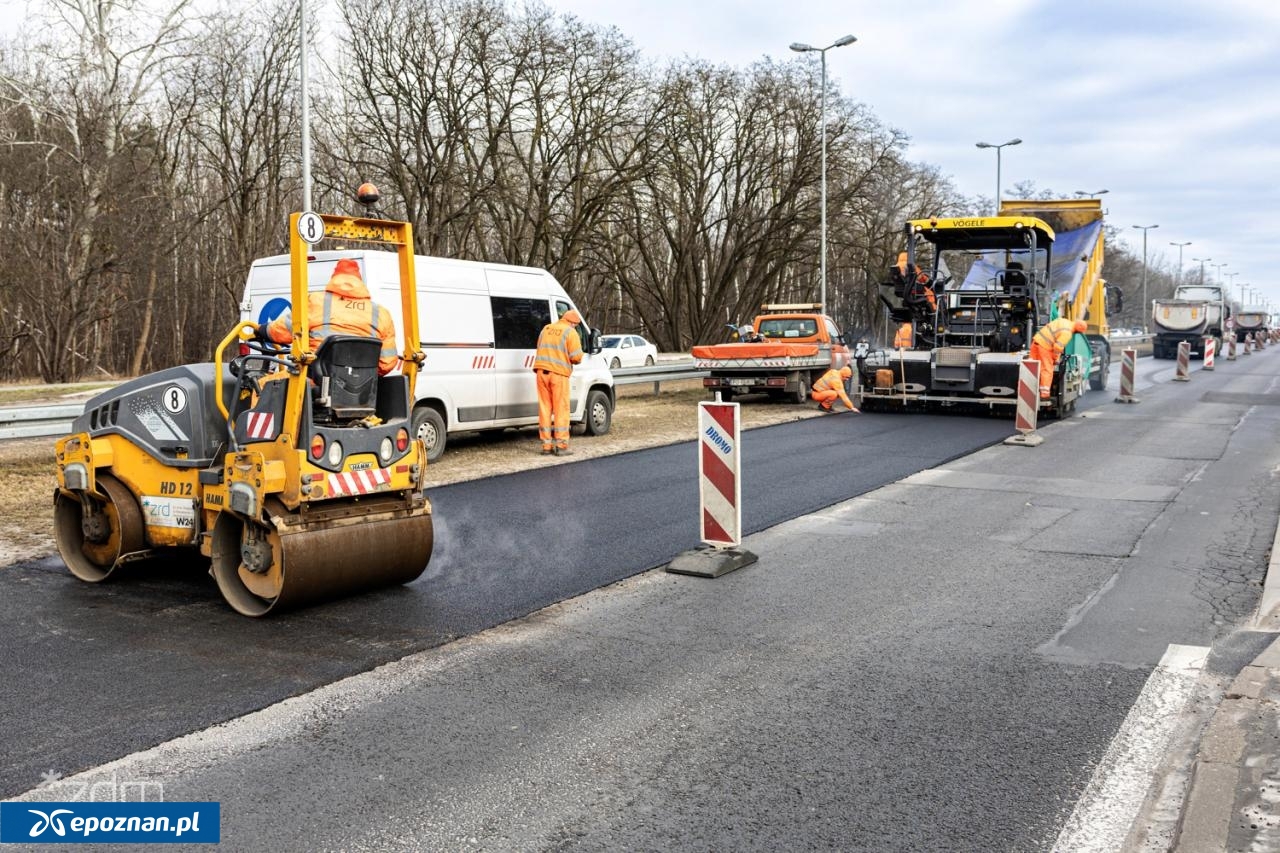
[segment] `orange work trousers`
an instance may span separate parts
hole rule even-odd
[[[831,409],[834,402],[838,399],[842,401],[847,408],[851,410],[855,408],[852,402],[848,396],[840,390],[833,389],[821,390],[811,390],[811,398],[823,405],[824,409]]]
[[[557,449],[567,449],[570,426],[570,398],[569,377],[540,370],[535,371],[538,397],[539,435],[544,450]]]
[[[1029,358],[1039,360],[1039,392],[1042,399],[1049,399],[1054,371],[1057,363],[1062,353],[1041,346],[1038,341],[1033,341],[1030,348]]]

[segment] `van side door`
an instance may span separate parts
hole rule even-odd
[[[483,290],[446,289],[434,287],[430,279],[423,285],[423,265],[419,263],[419,328],[426,359],[417,382],[416,397],[421,400],[439,401],[446,411],[449,431],[482,428],[494,419],[495,399],[495,365],[494,336],[487,295]]]
[[[496,407],[495,416],[498,421],[520,421],[536,423],[538,414],[536,383],[532,369],[539,335],[544,327],[551,321],[549,302],[545,296],[490,295],[490,302],[495,338],[495,371]]]

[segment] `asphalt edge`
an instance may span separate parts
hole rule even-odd
[[[1280,836],[1280,822],[1267,800],[1274,800],[1274,771],[1271,780],[1272,791],[1266,792],[1268,767],[1248,762],[1249,733],[1280,727],[1280,636],[1235,677],[1206,725],[1190,770],[1189,788],[1178,817],[1170,849],[1179,853],[1206,853],[1236,849],[1275,849],[1267,846]],[[1271,547],[1262,596],[1250,628],[1280,633],[1280,523]],[[1237,820],[1236,847],[1232,847],[1232,829]]]

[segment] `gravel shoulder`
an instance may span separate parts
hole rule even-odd
[[[464,434],[451,438],[443,457],[428,468],[428,495],[431,487],[631,451],[692,440],[696,437],[697,401],[708,399],[698,379],[662,383],[660,392],[655,395],[650,384],[620,386],[611,431],[603,437],[572,436],[570,457],[542,457],[536,428]],[[55,552],[52,528],[54,477],[54,439],[28,439],[0,442],[0,566],[42,557]],[[740,409],[744,430],[821,415],[811,404],[797,405],[751,397]],[[38,398],[26,398],[25,405],[39,404]]]

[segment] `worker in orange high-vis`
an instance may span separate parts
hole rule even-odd
[[[896,331],[893,347],[899,349],[904,349],[913,347],[914,329],[913,322],[903,322]]]
[[[355,260],[345,258],[338,261],[324,291],[312,291],[308,296],[309,343],[312,349],[318,348],[322,340],[331,335],[351,335],[378,338],[381,342],[378,373],[384,375],[397,368],[401,360],[397,354],[395,323],[387,309],[375,303],[361,277],[359,266]],[[255,336],[258,341],[288,344],[293,341],[291,307],[268,324],[257,327]]]
[[[572,372],[572,366],[581,362],[584,354],[575,326],[583,321],[575,309],[569,309],[556,321],[545,326],[539,335],[533,368],[536,379],[538,399],[539,431],[543,454],[569,455],[568,438],[570,430],[570,397],[569,378]]]
[[[1041,399],[1049,399],[1055,367],[1075,333],[1087,331],[1087,324],[1080,320],[1072,320],[1060,317],[1051,321],[1039,329],[1034,336],[1030,348],[1030,358],[1039,361],[1039,390]]]
[[[833,412],[833,402],[838,398],[850,411],[859,412],[846,393],[844,385],[852,376],[852,370],[850,366],[846,365],[838,370],[834,368],[827,371],[812,385],[811,397],[819,403],[819,408],[825,412]]]

